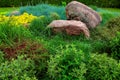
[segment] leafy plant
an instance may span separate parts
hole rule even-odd
[[[120,79],[119,75],[120,75],[119,71],[120,69],[120,65],[119,67],[120,62],[119,64],[117,61],[111,58],[107,57],[107,55],[105,54],[100,55],[102,54],[92,54],[91,60],[90,58],[88,65],[87,63],[87,70],[85,76],[87,80],[119,80]]]
[[[104,40],[108,41],[115,37],[118,31],[119,33],[120,29],[120,23],[119,25],[120,21],[120,17],[116,17],[114,18],[113,18],[107,21],[105,25],[103,26],[99,26],[95,29],[90,31],[92,32],[91,33],[92,37],[96,38],[100,40]]]
[[[25,56],[18,56],[18,58],[17,59],[13,59],[10,61],[6,61],[2,63],[1,62],[0,71],[0,79],[3,80],[21,80],[19,79],[26,80],[37,80],[35,76],[35,70],[34,72],[35,67],[34,66],[34,62],[28,58],[25,60],[25,58],[24,60]]]
[[[111,52],[111,56],[116,59],[119,60],[120,60],[120,32],[118,32],[116,37],[114,38],[110,41],[110,45],[108,46]]]
[[[120,21],[120,16],[119,16],[117,17],[116,17],[112,19],[111,19],[106,23],[106,27],[111,28],[109,29],[113,28],[111,29],[117,28],[119,32],[120,28],[120,23],[119,25]]]
[[[66,46],[61,48],[61,49],[62,50],[57,52],[59,53],[54,56],[51,56],[50,61],[48,63],[48,73],[50,78],[56,80],[69,80],[74,79],[85,80],[84,73],[85,75],[87,68],[86,70],[86,66],[85,62],[86,64],[86,59],[87,59],[85,55],[83,54],[86,54],[81,51],[83,50],[78,50],[73,46],[75,45],[66,45]]]
[[[0,66],[2,62],[3,63],[5,61],[3,52],[1,50],[0,53]]]

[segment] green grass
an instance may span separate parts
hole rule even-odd
[[[0,16],[2,14],[6,14],[16,10],[20,10],[19,9],[18,7],[7,7],[5,8],[0,8]]]
[[[120,13],[120,9],[116,8],[102,8],[105,10],[111,11],[112,12],[116,12]]]
[[[96,10],[100,13],[111,14],[114,16],[120,16],[120,9],[116,8],[99,8]]]

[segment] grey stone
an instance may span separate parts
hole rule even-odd
[[[81,3],[76,1],[73,1],[69,3],[66,7],[66,15],[68,20],[76,20],[84,22],[87,26],[89,28],[93,28],[97,26],[102,20],[101,16],[95,11],[89,7]]]
[[[73,20],[55,20],[51,22],[48,26],[50,29],[51,27],[54,33],[65,32],[69,35],[80,35],[82,32],[88,39],[90,37],[89,30],[86,26],[86,24],[82,23],[84,22]]]

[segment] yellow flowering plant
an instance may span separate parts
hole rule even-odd
[[[10,18],[4,15],[0,15],[0,24],[8,21],[9,19]]]
[[[12,25],[25,25],[31,23],[29,22],[33,22],[31,21],[35,19],[38,17],[31,15],[33,14],[23,13],[22,15],[18,16],[13,16],[15,15],[11,16],[0,15],[0,24],[7,22]]]

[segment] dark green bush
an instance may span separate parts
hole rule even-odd
[[[101,54],[103,55],[97,54],[92,54],[91,60],[90,58],[88,65],[87,63],[87,69],[85,77],[86,77],[86,80],[119,80],[120,79],[119,75],[120,77],[119,69],[120,71],[120,63],[119,63],[115,60],[106,56],[106,54]]]
[[[44,35],[48,35],[48,37],[51,33],[51,30],[48,28],[46,27],[54,20],[60,19],[60,16],[56,13],[51,13],[48,17],[46,16],[41,16],[36,19],[32,21],[30,26],[29,29],[33,34],[37,36]]]
[[[106,26],[102,27],[103,26],[98,26],[96,29],[92,30],[91,31],[91,37],[94,41],[95,39],[98,40],[108,41],[114,37],[115,37],[115,35],[112,31],[111,33],[111,29],[107,28]]]
[[[107,31],[105,32],[109,34],[107,35],[105,36],[110,36],[111,37],[109,43],[107,47],[106,45],[106,52],[107,52],[114,58],[119,60],[120,58],[120,17],[116,17],[118,18],[114,18],[108,21],[106,25],[107,30],[108,28],[108,33]],[[108,50],[109,50],[109,51],[108,52]]]
[[[44,31],[46,27],[50,22],[50,19],[45,16],[40,16],[40,17],[32,21],[29,27],[29,29],[33,34],[38,36],[42,34]]]
[[[41,0],[0,0],[0,6],[3,7],[9,7],[22,6],[29,5],[33,5],[44,2]]]
[[[111,53],[111,56],[116,59],[119,60],[120,60],[120,32],[118,32],[117,36],[110,41],[110,45],[108,47]]]
[[[120,7],[119,4],[120,4],[119,0],[77,0],[88,5],[93,5],[101,7]]]
[[[47,26],[52,20],[52,18],[50,17],[42,16],[32,21],[30,26],[29,29],[33,35],[38,36],[43,35],[41,36],[45,35],[43,36],[48,35],[50,34],[50,32],[48,28],[47,30]]]
[[[87,59],[84,52],[83,54],[83,51],[79,49],[79,50],[74,46],[76,45],[66,45],[66,46],[61,48],[61,51],[56,52],[59,53],[54,56],[51,56],[50,61],[48,63],[48,74],[51,79],[56,80],[74,80],[72,79],[77,80],[85,80],[84,74],[85,74],[87,69],[86,68],[86,64],[84,63],[87,63],[88,57]]]
[[[114,18],[107,23],[106,25],[109,29],[110,27],[111,32],[114,32],[112,33],[116,36],[115,37],[114,36],[110,42],[110,45],[108,47],[111,53],[111,56],[116,59],[120,60],[120,17],[116,17],[118,18]]]
[[[113,18],[109,20],[106,24],[106,28],[107,27],[111,29],[117,28],[119,32],[120,30],[120,16]]]
[[[45,1],[41,0],[0,0],[0,6],[4,7],[17,6],[32,5],[34,5],[40,3],[46,3],[58,5],[66,5],[66,3],[68,3],[73,0],[43,0]],[[120,3],[119,0],[76,0],[83,3],[87,5],[93,5],[101,7],[120,7]]]
[[[108,53],[108,55],[115,59],[120,60],[120,47],[119,49],[120,45],[119,47],[120,43],[120,33],[119,35],[120,29],[120,23],[119,25],[120,21],[120,17],[116,17],[118,18],[113,18],[107,21],[105,25],[103,26],[99,26],[95,29],[93,30],[91,30],[91,37],[94,42],[92,42],[93,50],[92,48],[93,52]]]
[[[96,29],[92,30],[91,29],[91,33],[92,37],[102,40],[107,40],[108,41],[115,37],[118,31],[119,33],[120,29],[120,23],[119,25],[120,21],[120,17],[114,17],[116,18],[109,19],[103,27],[102,26],[98,26]],[[107,15],[106,13],[105,15]],[[110,17],[109,15],[108,17]],[[107,18],[106,17],[106,19],[107,19]],[[104,22],[105,22],[105,21],[104,20]]]

